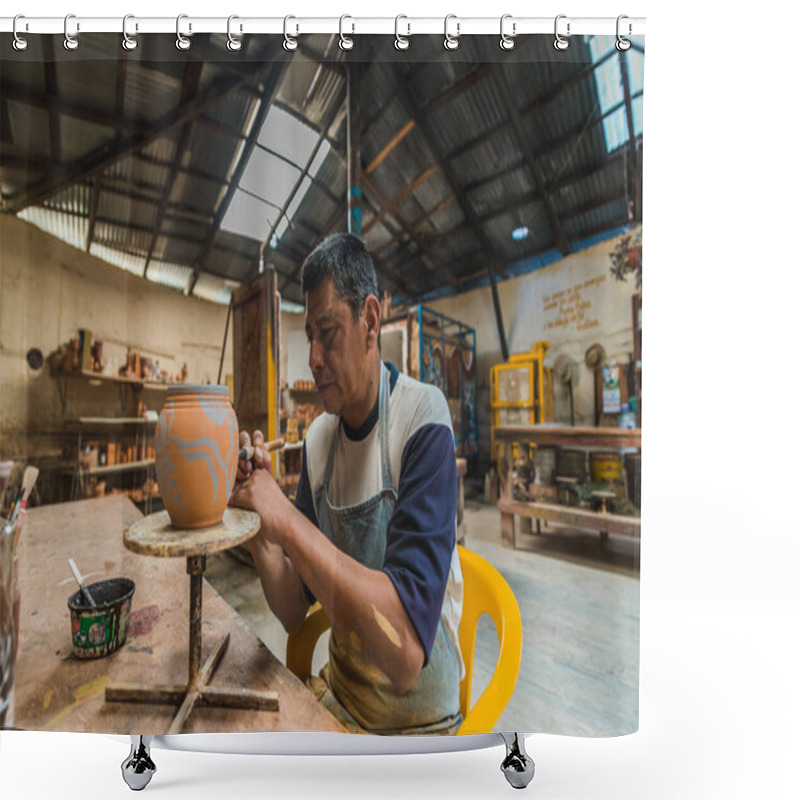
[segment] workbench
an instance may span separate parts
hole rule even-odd
[[[21,602],[19,643],[15,674],[15,726],[21,729],[128,734],[165,734],[178,708],[168,705],[106,702],[105,689],[110,684],[150,683],[179,685],[186,683],[189,642],[189,585],[184,558],[151,558],[130,552],[123,545],[123,531],[142,516],[134,504],[122,495],[29,509],[18,549]],[[209,645],[230,631],[230,645],[215,674],[221,683],[256,691],[276,691],[280,700],[277,712],[198,706],[182,730],[186,733],[301,731],[344,731],[337,721],[259,639],[207,581],[203,597],[203,635]],[[73,655],[67,598],[77,590],[67,561],[70,556],[78,563],[87,583],[123,576],[133,579],[136,585],[127,640],[119,650],[101,659],[79,660]]]
[[[544,424],[529,426],[499,426],[494,429],[494,437],[498,447],[499,483],[499,496],[497,507],[501,514],[501,534],[515,549],[520,546],[516,526],[516,516],[535,519],[538,532],[541,520],[600,531],[601,537],[611,533],[640,538],[640,518],[593,511],[549,503],[522,501],[513,498],[513,444],[525,444],[619,451],[623,448],[641,448],[641,429],[630,429],[591,427],[564,427]]]

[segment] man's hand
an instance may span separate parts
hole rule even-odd
[[[247,480],[256,469],[267,469],[272,475],[272,460],[264,446],[264,435],[259,429],[253,433],[253,439],[251,444],[250,435],[245,431],[241,431],[239,437],[239,448],[252,450],[252,458],[248,458],[238,461],[236,480],[237,484],[242,483]]]

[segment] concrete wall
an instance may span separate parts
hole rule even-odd
[[[629,276],[627,282],[619,282],[611,275],[609,253],[614,249],[616,238],[598,244],[536,271],[498,283],[498,289],[509,353],[527,352],[538,339],[551,341],[544,365],[551,367],[562,353],[573,359],[575,425],[594,425],[594,377],[583,361],[586,350],[596,342],[603,346],[609,363],[627,364],[629,355],[633,353],[633,328],[631,299],[636,290],[634,277]],[[490,287],[484,287],[453,297],[441,299],[426,304],[446,315],[476,327],[477,353],[479,444],[482,464],[488,464],[490,443],[490,368],[503,360]],[[569,396],[566,387],[555,382],[555,415],[558,422],[570,424]]]
[[[177,372],[185,361],[190,382],[216,382],[228,307],[193,298],[137,277],[74,248],[16,218],[3,215],[0,220],[0,455],[17,458],[57,452],[62,441],[53,435],[62,429],[62,413],[57,380],[51,377],[48,365],[35,372],[25,362],[28,349],[38,347],[46,356],[84,327],[104,341],[104,358],[113,374],[124,362],[127,345],[135,346],[144,354],[158,358],[162,369]],[[66,380],[65,419],[86,415],[113,416],[124,412],[117,386],[110,384],[93,386],[83,379]],[[164,401],[164,391],[144,391],[141,398],[149,407],[158,410]],[[222,376],[233,371],[230,333]],[[126,392],[124,413],[132,412],[132,392]]]

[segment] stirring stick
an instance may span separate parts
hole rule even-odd
[[[83,578],[72,558],[69,558],[69,564],[75,578],[81,589],[83,594],[88,600],[92,608],[96,608],[96,604],[87,587],[85,586]]]

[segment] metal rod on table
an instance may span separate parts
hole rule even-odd
[[[205,556],[192,556],[187,558],[187,571],[190,576],[190,610],[189,665],[189,686],[194,682],[201,668],[202,662],[202,588],[203,574],[206,564]]]

